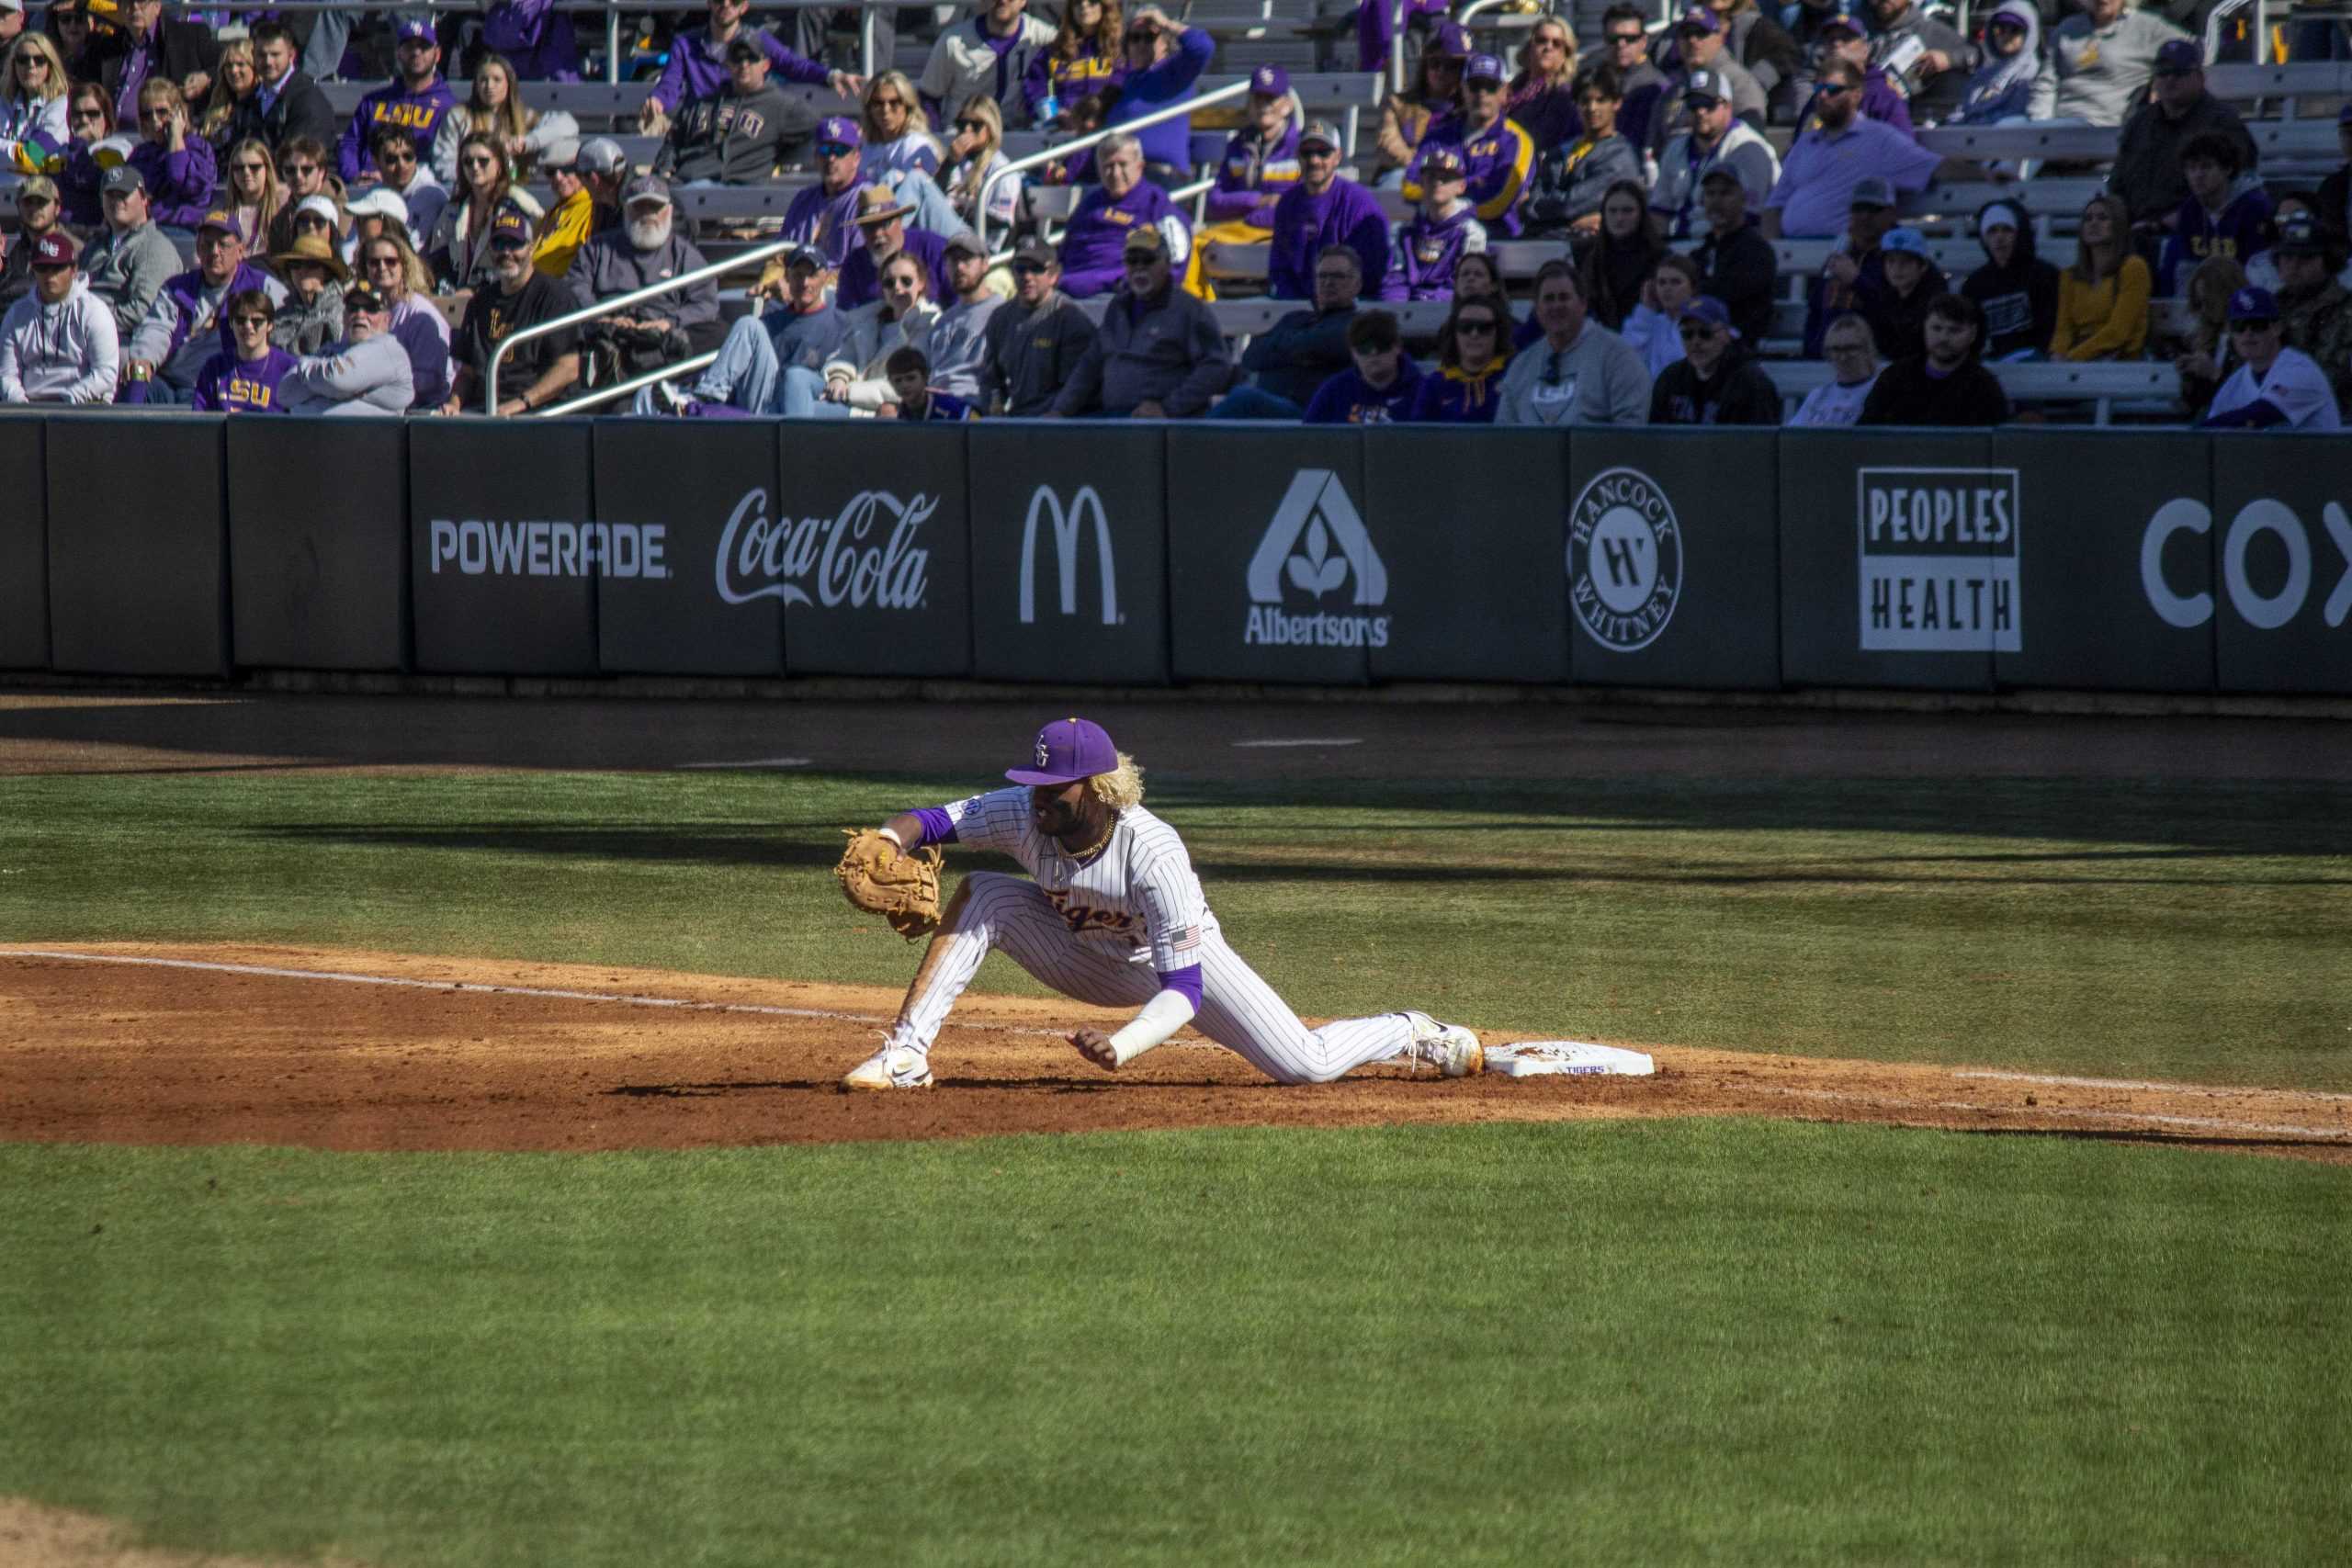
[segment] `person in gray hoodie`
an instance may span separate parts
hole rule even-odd
[[[651,164],[654,175],[677,181],[747,185],[765,182],[790,151],[808,139],[817,121],[813,111],[769,82],[770,62],[752,35],[743,32],[727,45],[728,81],[715,93],[688,101],[679,111]]]
[[[1200,416],[1232,380],[1233,370],[1219,326],[1205,304],[1175,286],[1167,240],[1158,226],[1139,224],[1128,232],[1122,250],[1124,279],[1110,299],[1094,341],[1080,361],[1046,417],[1102,416],[1182,419]]]
[[[1955,111],[1944,120],[1949,125],[1990,126],[2028,117],[2040,62],[2041,18],[2031,0],[2003,0],[1986,23],[1982,62],[1969,80]]]
[[[2035,121],[2064,118],[2098,126],[2120,126],[2148,93],[2160,48],[2168,41],[2188,39],[2185,31],[2148,11],[2132,9],[2132,0],[2085,0],[2084,13],[2068,17],[2054,28],[2034,85],[2029,113]]]
[[[91,292],[113,310],[119,337],[126,341],[146,315],[166,281],[182,269],[177,249],[151,220],[143,179],[139,170],[126,164],[109,170],[101,183],[102,201],[107,227],[81,252],[80,269]]]
[[[414,399],[413,371],[407,351],[390,332],[390,304],[373,288],[362,284],[345,293],[343,304],[347,337],[322,355],[307,357],[278,384],[277,400],[289,415],[397,416],[406,412]]]
[[[1589,320],[1581,281],[1570,263],[1557,259],[1544,263],[1535,278],[1535,319],[1544,334],[1518,351],[1501,382],[1495,422],[1498,425],[1644,424],[1651,409],[1652,379],[1639,352],[1615,333]]]
[[[28,241],[33,289],[0,315],[0,402],[107,403],[115,396],[120,362],[119,344],[112,310],[90,291],[77,266],[76,246],[62,230],[52,230]]]

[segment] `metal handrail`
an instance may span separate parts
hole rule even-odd
[[[582,322],[597,320],[638,304],[764,261],[803,245],[801,241],[785,238],[653,285],[595,303],[561,316],[510,333],[493,351],[485,373],[485,404],[490,416],[498,417],[499,400],[497,396],[500,366],[508,353],[524,342],[533,341]]]
[[[1250,83],[1247,77],[1220,88],[1166,106],[1133,120],[1102,130],[1008,163],[985,177],[977,198],[973,222],[974,231],[985,247],[989,199],[997,182],[1058,160],[1117,136],[1132,135],[1135,131],[1173,118],[1188,116],[1196,110],[1248,94]]]
[[[718,353],[711,351],[648,371],[572,400],[533,412],[533,417],[548,418],[581,412],[633,393],[641,388],[702,369],[717,360]]]

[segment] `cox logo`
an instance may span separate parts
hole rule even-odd
[[[2222,541],[2222,581],[2235,612],[2250,626],[2266,630],[2285,626],[2302,610],[2314,586],[2314,545],[2299,513],[2282,502],[2266,498],[2250,502],[2237,512]],[[2163,554],[2167,541],[2177,533],[2208,534],[2214,524],[2211,509],[2201,502],[2179,498],[2157,509],[2143,532],[2140,560],[2143,586],[2152,608],[2167,625],[2185,629],[2205,625],[2214,615],[2214,598],[2210,592],[2177,593],[2164,577]],[[2326,626],[2340,627],[2352,614],[2352,522],[2340,503],[2329,502],[2322,512],[2324,528],[2342,565],[2336,581],[2321,611]],[[2275,536],[2286,555],[2287,577],[2273,590],[2265,592],[2249,576],[2246,560],[2257,538],[2267,534]]]

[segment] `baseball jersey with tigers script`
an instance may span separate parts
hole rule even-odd
[[[1164,976],[1199,964],[1202,940],[1218,930],[1182,841],[1172,827],[1139,805],[1118,811],[1109,841],[1098,854],[1082,863],[1036,827],[1029,789],[1012,786],[945,806],[958,844],[1010,854],[1026,869],[1070,931],[1084,941],[1124,951],[1130,962],[1148,962]]]

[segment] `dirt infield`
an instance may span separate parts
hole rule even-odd
[[[126,1528],[105,1519],[16,1498],[0,1497],[0,1562],[10,1568],[288,1568],[291,1565],[248,1558],[147,1548],[130,1544]],[[331,1556],[317,1568],[360,1568],[349,1560]]]
[[[1241,1060],[1186,1034],[1114,1077],[1082,1062],[1059,1034],[1092,1015],[1064,1003],[971,996],[944,1032],[933,1058],[941,1087],[929,1093],[842,1096],[837,1077],[865,1055],[899,998],[884,990],[586,966],[467,961],[343,951],[110,944],[0,952],[0,1140],[184,1145],[255,1143],[353,1150],[615,1150],[1236,1125],[1315,1126],[1714,1115],[1872,1122],[2026,1135],[2083,1135],[2280,1154],[2352,1164],[2352,1095],[2120,1082],[1638,1045],[1657,1058],[1657,1077],[1441,1080],[1375,1067],[1332,1085],[1284,1089],[1261,1080]]]

